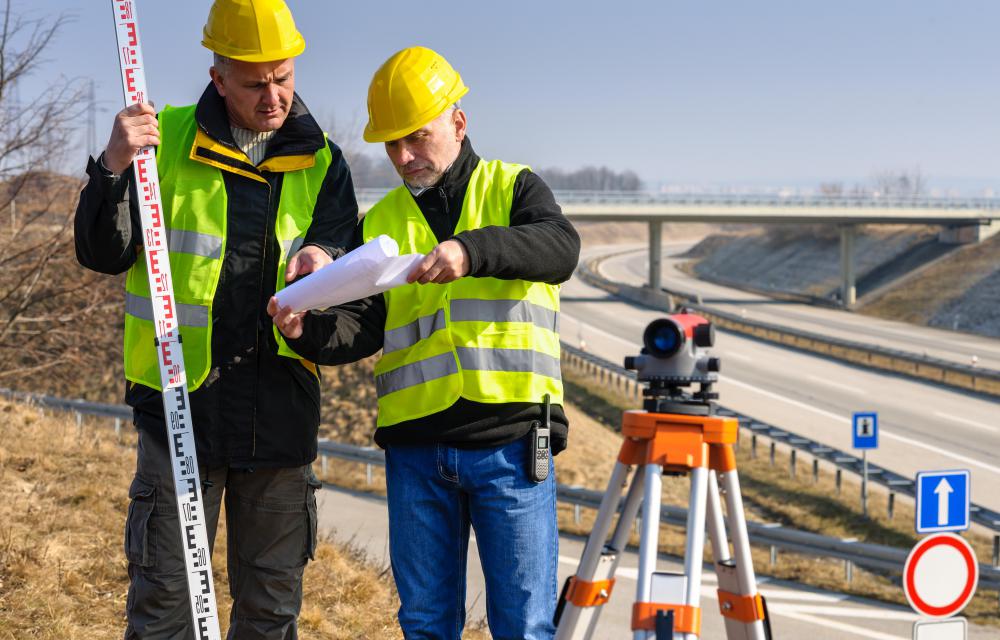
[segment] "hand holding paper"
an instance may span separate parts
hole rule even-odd
[[[322,309],[376,294],[407,283],[407,274],[425,257],[419,254],[398,255],[398,243],[388,236],[381,235],[330,264],[276,293],[275,297],[280,308],[289,307],[295,313],[317,309]]]

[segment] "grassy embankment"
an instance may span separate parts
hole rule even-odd
[[[87,425],[80,429],[66,416],[44,417],[32,408],[0,400],[0,639],[86,640],[119,637],[123,630],[127,582],[126,565],[121,551],[123,522],[127,508],[127,491],[134,467],[134,442],[118,443],[111,429]],[[306,569],[304,603],[300,620],[300,637],[305,639],[401,638],[394,616],[398,605],[390,574],[361,557],[357,550],[323,540],[312,563]],[[230,603],[225,565],[225,523],[221,523],[215,551],[215,577],[225,635]],[[472,630],[466,638],[485,638],[481,631]]]

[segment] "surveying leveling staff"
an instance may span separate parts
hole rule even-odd
[[[268,307],[295,349],[321,362],[368,355],[383,347],[375,372],[379,413],[375,441],[385,449],[392,567],[401,600],[399,622],[407,638],[459,638],[464,622],[469,525],[475,529],[486,580],[488,622],[494,638],[547,638],[553,636],[557,553],[555,484],[553,474],[538,484],[531,479],[531,430],[543,418],[542,397],[551,395],[553,453],[565,448],[567,427],[562,407],[558,328],[559,284],[570,277],[578,260],[579,238],[541,179],[524,166],[479,159],[466,136],[466,115],[456,104],[468,89],[446,60],[428,48],[414,47],[396,53],[375,74],[369,90],[366,141],[384,142],[388,156],[405,182],[366,213],[357,243],[386,233],[400,244],[400,252],[428,254],[407,278],[411,284],[386,292],[359,314],[356,307],[303,315]]]
[[[189,389],[210,539],[214,539],[223,494],[226,502],[230,589],[234,600],[229,639],[295,639],[303,569],[316,544],[315,479],[310,464],[315,459],[320,400],[317,367],[299,356],[276,331],[265,311],[267,301],[285,282],[326,264],[350,242],[356,226],[357,207],[348,167],[339,148],[329,141],[294,91],[294,60],[306,47],[283,0],[216,0],[209,13],[202,44],[215,53],[210,82],[196,106],[163,108],[157,118],[149,105],[135,105],[118,113],[106,151],[88,166],[89,181],[81,195],[75,222],[77,257],[83,266],[113,275],[127,270],[125,332],[126,401],[132,406],[139,439],[136,469],[124,539],[130,578],[126,638],[194,638],[162,408],[151,308],[131,162],[140,147],[156,143],[166,226]]]

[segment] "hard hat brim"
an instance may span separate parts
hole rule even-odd
[[[222,46],[218,43],[209,41],[207,38],[202,41],[202,45],[215,53],[228,58],[248,62],[268,62],[297,57],[303,53],[305,49],[305,40],[301,36],[291,46],[280,51],[273,51],[265,53],[259,52],[249,52]]]

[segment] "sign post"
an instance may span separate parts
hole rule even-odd
[[[861,496],[862,512],[864,516],[868,517],[868,472],[867,449],[878,449],[878,417],[876,412],[855,412],[852,417],[852,444],[854,449],[862,450],[862,461],[863,471],[862,475]]]

